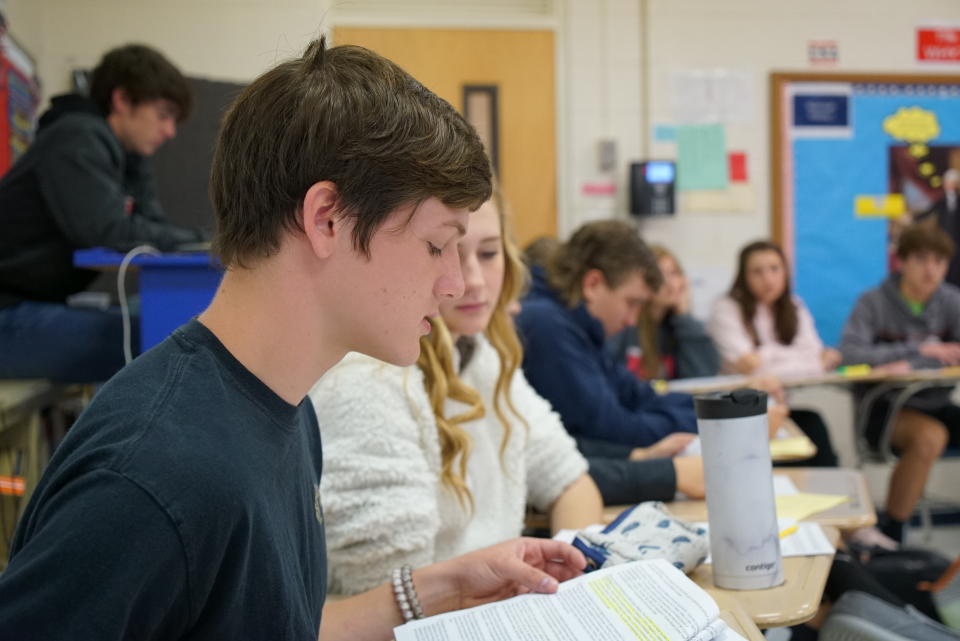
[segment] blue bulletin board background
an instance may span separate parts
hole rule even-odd
[[[960,77],[822,76],[775,74],[773,80],[773,118],[774,236],[793,257],[795,291],[809,307],[825,345],[837,345],[847,317],[858,295],[880,283],[890,271],[891,218],[856,210],[857,196],[883,196],[891,191],[891,146],[909,150],[918,167],[927,159],[928,147],[960,147]],[[934,169],[926,192],[910,193],[909,208],[922,209],[929,205],[943,170],[941,156],[937,163],[929,162],[926,170]],[[811,122],[797,96],[823,97],[819,111],[822,122]],[[910,220],[902,217],[895,225]]]

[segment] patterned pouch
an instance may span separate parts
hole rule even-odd
[[[662,502],[652,501],[638,504],[627,509],[600,532],[579,531],[572,544],[586,556],[588,563],[587,571],[634,561],[663,558],[688,575],[705,560],[709,553],[709,541],[704,529],[681,520],[671,515]]]

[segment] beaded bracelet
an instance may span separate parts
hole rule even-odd
[[[405,565],[400,568],[394,569],[392,573],[392,582],[395,598],[405,622],[423,618],[424,614],[413,583],[412,576],[412,570],[409,565]]]
[[[413,582],[412,573],[412,568],[408,565],[404,565],[401,569],[402,580],[404,589],[409,603],[412,607],[413,612],[415,619],[421,619],[425,617]]]
[[[403,617],[405,623],[414,619],[414,614],[409,603],[404,589],[402,577],[402,572],[401,568],[395,568],[392,573],[392,582],[395,599]]]

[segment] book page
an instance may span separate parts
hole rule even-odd
[[[499,602],[412,622],[394,629],[396,641],[688,641],[709,641],[721,635],[728,639],[741,638],[719,618],[719,610],[712,598],[677,569],[663,559],[631,563],[597,571],[563,583],[555,595],[528,594]]]

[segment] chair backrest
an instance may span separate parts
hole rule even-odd
[[[877,597],[861,592],[851,591],[844,594],[835,604],[820,630],[819,639],[823,641],[960,641],[960,634],[932,620],[909,606],[905,608],[895,606]]]

